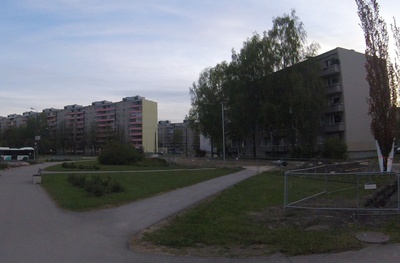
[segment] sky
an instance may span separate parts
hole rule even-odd
[[[271,29],[273,18],[289,14],[293,8],[304,25],[309,43],[316,42],[320,44],[319,54],[338,47],[364,52],[365,44],[354,0],[320,1],[316,0],[128,0],[1,0],[0,6],[0,116],[5,117],[10,114],[22,114],[33,109],[40,112],[47,108],[61,109],[65,106],[74,104],[86,106],[96,101],[104,100],[118,102],[123,98],[138,95],[158,103],[158,119],[181,122],[189,112],[191,99],[189,89],[205,68],[212,67],[223,61],[230,62],[232,49],[240,51],[244,41],[256,32],[260,34]],[[400,1],[388,0],[378,0],[381,7],[381,14],[389,26],[400,9]]]

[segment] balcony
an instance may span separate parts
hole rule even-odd
[[[140,119],[133,119],[129,120],[129,122],[130,125],[141,124],[142,122],[142,120]]]
[[[344,123],[334,123],[336,124],[332,124],[321,126],[321,130],[326,133],[343,132],[345,131],[345,127]]]
[[[326,95],[329,95],[343,92],[343,90],[341,84],[335,84],[330,86],[329,86],[325,88],[325,91]]]
[[[114,123],[115,121],[115,119],[105,118],[97,118],[96,121],[96,123],[103,123],[105,122],[110,123]]]
[[[131,107],[130,110],[132,112],[142,112],[142,108],[140,107]]]
[[[100,107],[102,108],[97,108],[96,111],[98,113],[110,111],[115,111],[116,109],[116,107]]]
[[[115,112],[111,112],[103,113],[105,112],[100,112],[95,115],[98,117],[106,117],[110,116],[115,117]]]
[[[325,76],[334,75],[340,73],[340,66],[336,64],[334,65],[332,65],[328,67],[323,68],[323,71],[321,72],[321,76]]]
[[[326,113],[328,113],[343,112],[344,110],[344,105],[342,104],[334,104],[336,105],[331,105],[327,108]]]

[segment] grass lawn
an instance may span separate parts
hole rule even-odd
[[[75,168],[65,168],[60,164],[51,166],[44,169],[47,171],[53,171],[57,172],[64,171],[76,171],[83,170],[90,171],[88,170],[110,171],[124,171],[147,170],[166,170],[170,169],[189,168],[188,166],[181,166],[175,165],[161,166],[150,162],[148,166],[144,165],[103,165],[98,162],[96,158],[92,160],[71,161],[65,162],[69,164],[74,164]]]
[[[339,218],[327,228],[319,229],[308,228],[312,225],[318,225],[323,215],[311,216],[311,212],[306,210],[295,210],[283,211],[283,200],[284,178],[280,173],[263,173],[240,183],[231,188],[226,190],[216,197],[200,204],[194,208],[174,218],[167,226],[145,233],[139,242],[146,242],[157,246],[161,246],[172,251],[182,251],[195,248],[202,249],[206,247],[213,248],[217,247],[220,255],[230,255],[235,256],[238,249],[244,251],[257,250],[257,255],[266,255],[277,252],[281,252],[287,255],[291,255],[338,252],[359,249],[366,245],[355,238],[355,233],[366,230],[383,232],[390,235],[392,242],[400,242],[400,225],[398,216],[392,217],[378,227],[368,225],[368,217],[366,224],[347,218]],[[132,244],[137,245],[138,240],[133,240]],[[374,220],[381,220],[375,216]],[[347,213],[342,217],[348,217]],[[346,219],[343,223],[340,219]]]
[[[96,173],[103,177],[109,176],[117,181],[125,190],[120,193],[109,194],[99,197],[89,194],[83,189],[73,186],[67,182],[68,173],[42,174],[42,185],[59,205],[63,208],[78,211],[103,208],[112,206],[116,206],[151,196],[157,194],[193,184],[220,176],[232,173],[238,171],[237,169],[230,169],[225,168],[221,169],[193,170],[172,171],[174,170],[138,172],[104,173]],[[90,177],[93,174],[86,174]]]

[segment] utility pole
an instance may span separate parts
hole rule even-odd
[[[222,130],[223,146],[223,160],[224,162],[226,158],[225,155],[225,129],[224,114],[224,105],[225,104],[221,103],[222,107]]]

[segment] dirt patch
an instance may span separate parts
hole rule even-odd
[[[294,209],[285,210],[281,207],[272,207],[262,211],[249,214],[249,220],[253,220],[257,224],[267,224],[271,230],[287,227],[298,227],[303,228],[307,231],[331,231],[337,229],[349,229],[350,232],[360,228],[372,229],[376,229],[388,223],[396,218],[400,218],[398,215],[358,215],[354,212],[348,211],[326,211]],[[142,240],[145,233],[151,232],[168,225],[169,220],[165,220],[159,224],[149,228],[135,236],[131,239],[130,246],[132,250],[141,253],[154,254],[177,255],[204,257],[240,257],[238,258],[270,255],[272,251],[268,245],[263,244],[259,244],[243,246],[226,246],[222,247],[214,246],[206,246],[198,243],[196,247],[182,248],[174,248],[162,246],[158,246],[152,243]]]
[[[296,226],[301,227],[307,230],[333,230],[335,229],[355,226],[364,227],[378,228],[399,217],[398,215],[385,215],[381,214],[371,215],[357,215],[357,213],[353,211],[320,210],[296,209],[289,209],[285,210],[281,207],[272,207],[263,211],[250,214],[251,218],[257,222],[267,224],[271,230],[272,229],[280,228],[290,226]]]
[[[136,252],[146,254],[157,254],[177,256],[209,257],[228,257],[243,258],[257,256],[263,256],[271,254],[271,250],[270,250],[268,245],[259,244],[255,245],[245,246],[206,246],[202,244],[197,244],[196,247],[179,248],[175,248],[163,246],[158,246],[150,242],[144,241],[143,238],[144,233],[149,231],[153,231],[156,229],[148,229],[139,234],[134,236],[130,241],[130,249]]]

